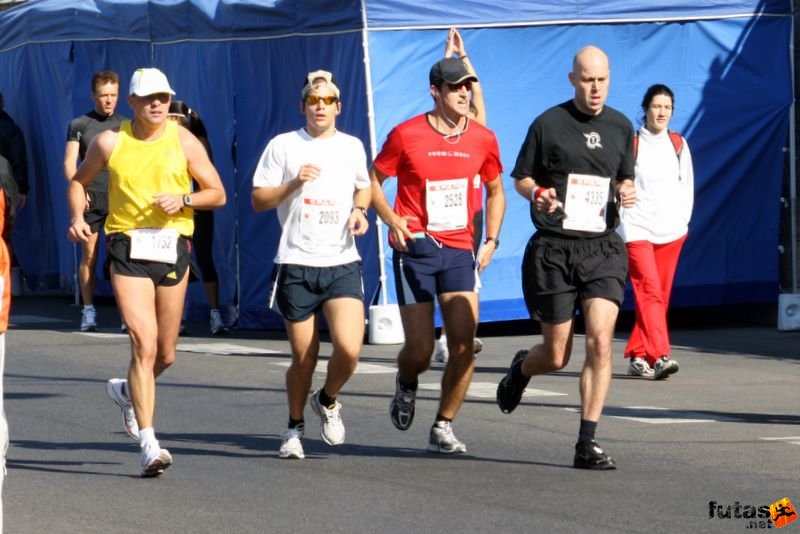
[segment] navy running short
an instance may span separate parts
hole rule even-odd
[[[474,251],[457,249],[445,245],[426,234],[406,241],[408,250],[404,252],[395,250],[393,254],[393,264],[398,305],[433,302],[437,295],[454,292],[477,292],[478,282]]]
[[[320,310],[325,301],[337,298],[352,297],[363,301],[364,296],[361,261],[341,265],[326,267],[315,267],[292,264],[275,264],[273,271],[273,285],[269,308],[277,307],[277,311],[288,321],[293,322],[304,321]]]

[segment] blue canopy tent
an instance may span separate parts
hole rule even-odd
[[[72,291],[74,266],[73,249],[64,236],[68,221],[62,165],[65,128],[71,118],[90,109],[89,81],[95,70],[111,69],[121,73],[123,94],[132,70],[144,65],[164,69],[180,97],[200,112],[208,126],[216,163],[228,192],[229,204],[216,215],[215,250],[224,303],[238,300],[242,327],[277,327],[281,322],[265,305],[279,229],[274,213],[254,214],[249,199],[252,172],[262,149],[271,136],[303,125],[297,102],[304,72],[322,67],[335,72],[343,89],[343,110],[338,127],[363,139],[369,153],[376,154],[392,126],[431,107],[426,83],[429,66],[441,56],[447,27],[459,26],[484,87],[490,126],[497,134],[507,175],[530,123],[542,110],[572,96],[567,77],[573,54],[586,43],[600,45],[611,57],[612,83],[609,103],[639,123],[641,94],[654,82],[667,83],[676,93],[676,113],[671,127],[687,136],[696,163],[696,207],[675,284],[673,302],[676,307],[777,301],[780,198],[784,159],[792,113],[791,4],[787,1],[656,1],[644,6],[630,1],[589,2],[584,0],[486,2],[475,0],[460,1],[457,12],[445,3],[422,6],[405,0],[256,1],[252,0],[40,0],[0,13],[0,86],[10,111],[27,135],[32,190],[13,240],[31,289]],[[498,253],[483,277],[481,321],[502,321],[527,317],[520,289],[520,265],[523,248],[532,231],[527,203],[514,192],[512,178],[504,176],[509,203]],[[365,261],[367,295],[374,295],[379,285],[378,236],[374,229],[358,244]],[[204,307],[201,289],[193,287],[190,298],[197,313]],[[387,267],[389,302],[394,298],[391,269]],[[394,180],[385,187],[392,197]],[[123,101],[118,109],[130,113]]]

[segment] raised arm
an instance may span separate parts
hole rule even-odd
[[[468,55],[462,38],[456,28],[452,27],[448,36],[445,51],[445,57],[455,54],[462,62],[469,73],[479,79]],[[479,81],[472,82],[472,90],[471,110],[470,117],[483,125],[486,125],[486,108],[483,95],[482,87]]]

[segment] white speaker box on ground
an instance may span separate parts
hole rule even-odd
[[[795,330],[800,330],[800,294],[779,294],[778,319],[778,330],[782,331]]]
[[[405,339],[399,309],[399,305],[374,305],[369,307],[368,330],[368,338],[370,344],[399,344],[403,343]]]

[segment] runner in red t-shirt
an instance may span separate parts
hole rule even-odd
[[[418,377],[430,366],[434,337],[434,298],[438,297],[450,347],[450,358],[443,377],[440,405],[429,439],[428,450],[441,453],[464,453],[467,447],[454,436],[451,425],[464,399],[474,368],[473,342],[478,318],[478,276],[488,265],[499,242],[498,237],[505,209],[505,197],[500,175],[502,170],[496,138],[491,131],[468,118],[471,82],[478,79],[464,67],[461,60],[452,57],[439,60],[430,71],[430,92],[434,102],[434,110],[404,122],[393,129],[371,169],[373,207],[389,229],[389,239],[394,251],[393,260],[397,295],[406,337],[398,358],[397,388],[390,407],[391,422],[400,430],[407,430],[413,421]],[[476,220],[482,210],[482,185],[486,191],[486,240],[475,256]],[[398,178],[394,210],[388,203],[380,185],[390,175]]]

